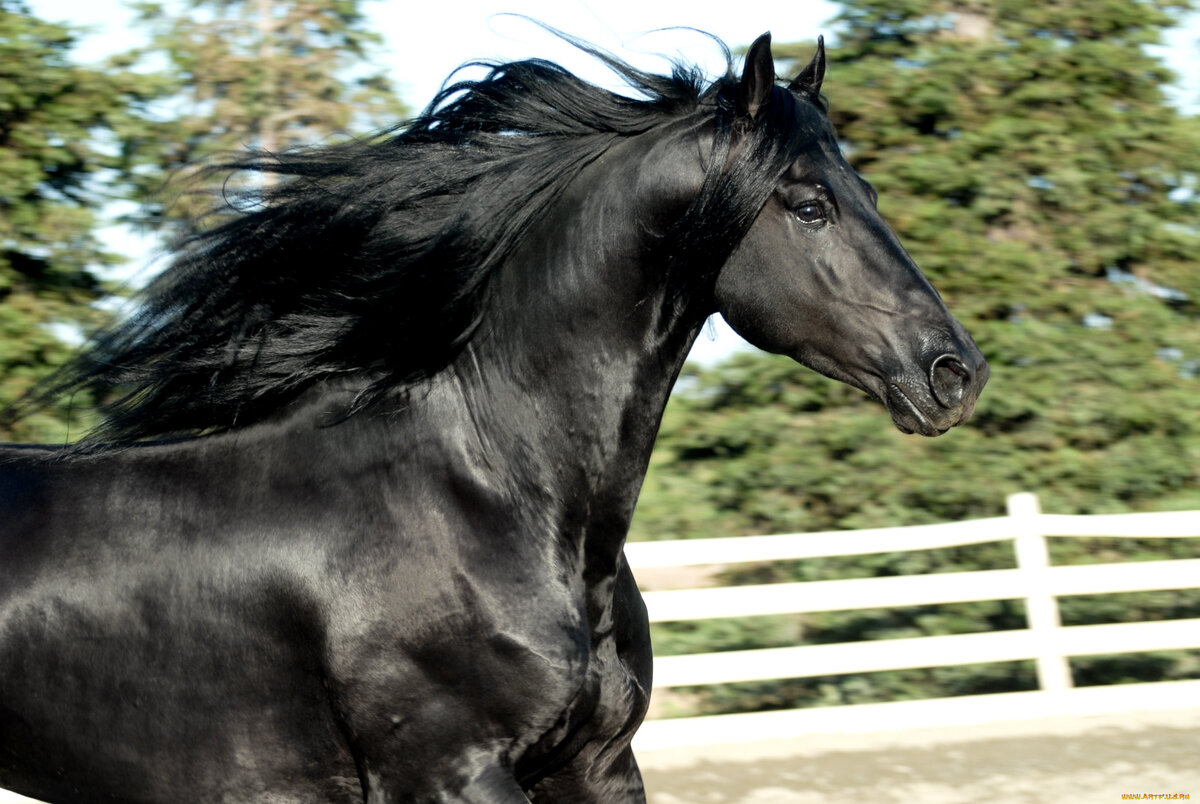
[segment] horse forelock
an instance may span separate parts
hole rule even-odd
[[[717,147],[699,198],[663,243],[679,288],[687,284],[689,270],[702,282],[737,245],[789,160],[794,138],[777,113],[753,127],[739,157],[724,163],[736,126],[729,97],[737,86],[732,71],[706,87],[698,70],[677,64],[670,76],[651,75],[576,40],[644,96],[635,99],[590,85],[554,63],[538,60],[492,65],[485,77],[449,84],[419,117],[375,139],[227,160],[216,169],[279,175],[255,209],[182,243],[168,268],[148,286],[135,315],[94,337],[91,346],[43,389],[40,400],[82,390],[115,399],[104,406],[106,421],[83,441],[83,449],[103,449],[162,437],[195,436],[243,427],[261,420],[322,381],[359,373],[368,379],[346,415],[377,404],[442,370],[469,341],[487,310],[489,277],[565,188],[618,138],[640,134],[675,118],[715,114]]]

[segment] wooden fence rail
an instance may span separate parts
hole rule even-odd
[[[1025,718],[1052,714],[1170,708],[1184,701],[1200,702],[1200,680],[1073,689],[1068,660],[1071,656],[1200,648],[1200,619],[1062,627],[1056,598],[1063,596],[1200,587],[1200,559],[1064,566],[1050,566],[1046,537],[1098,537],[1174,538],[1200,536],[1200,511],[1086,516],[1043,515],[1033,494],[1010,496],[1007,517],[907,528],[627,544],[625,553],[636,575],[639,569],[800,559],[928,549],[1005,540],[1014,541],[1017,569],[762,585],[644,592],[651,621],[658,622],[1009,599],[1024,599],[1029,628],[1010,631],[660,657],[655,660],[655,688],[1023,660],[1036,661],[1039,691],[944,699],[650,721],[643,725],[635,744],[639,749],[793,736],[815,732],[867,730]]]

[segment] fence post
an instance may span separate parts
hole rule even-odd
[[[1007,497],[1007,513],[1012,519],[1016,533],[1014,543],[1017,564],[1025,579],[1027,594],[1025,601],[1028,623],[1037,647],[1036,669],[1040,688],[1058,700],[1055,709],[1065,709],[1063,694],[1072,687],[1073,682],[1068,660],[1057,649],[1057,630],[1062,626],[1056,598],[1050,592],[1047,570],[1050,566],[1047,542],[1039,526],[1040,507],[1037,495],[1030,493],[1018,493]]]

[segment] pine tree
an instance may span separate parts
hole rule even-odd
[[[138,5],[140,22],[152,32],[151,45],[142,56],[165,55],[179,95],[164,113],[171,121],[164,125],[159,138],[171,144],[161,161],[172,187],[184,194],[161,196],[157,214],[176,221],[196,217],[209,208],[212,195],[229,186],[224,176],[206,177],[199,187],[186,179],[197,174],[196,168],[223,154],[249,149],[272,153],[296,146],[314,145],[352,131],[362,132],[398,122],[405,112],[388,79],[369,63],[380,37],[366,29],[358,0],[181,0],[169,3],[149,2]]]
[[[17,0],[0,0],[0,408],[11,402],[65,358],[69,351],[55,327],[90,326],[96,314],[89,304],[105,292],[96,270],[119,261],[96,237],[101,220],[97,211],[105,201],[121,197],[129,188],[113,178],[133,169],[136,159],[132,144],[142,138],[144,108],[162,89],[154,75],[136,74],[111,66],[98,69],[77,66],[68,59],[75,35],[68,28],[38,20]],[[13,429],[0,429],[2,439],[57,439],[63,437],[62,412],[50,410],[22,422]]]

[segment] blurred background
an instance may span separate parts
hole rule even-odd
[[[352,0],[198,0],[122,4],[109,0],[0,0],[0,407],[63,362],[88,331],[153,272],[160,244],[194,224],[198,199],[167,187],[187,186],[192,164],[240,146],[275,149],[369,132],[420,111],[455,67],[474,59],[548,57],[608,87],[612,77],[532,23],[495,12],[516,11],[590,40],[647,69],[666,71],[672,58],[700,64],[715,77],[725,69],[720,46],[685,26],[711,32],[737,51],[765,29],[773,31],[778,73],[787,75],[810,58],[817,34],[825,34],[831,64],[825,89],[848,159],[879,190],[881,211],[988,357],[994,373],[970,424],[936,440],[900,435],[877,404],[786,359],[753,352],[718,322],[702,337],[669,406],[631,534],[635,542],[903,526],[1000,516],[1010,493],[1036,492],[1046,512],[1073,514],[1200,510],[1200,17],[1192,0],[853,0],[737,6],[675,2],[548,2],[411,4]],[[1011,600],[656,623],[655,651],[664,655],[1025,629],[1024,603]],[[656,717],[883,702],[1037,689],[1034,662],[1024,660],[680,688],[655,697]],[[739,585],[1004,569],[1016,566],[1011,542],[689,570],[682,579],[655,575],[660,585]],[[1066,626],[1200,618],[1200,590],[1166,590],[1062,597],[1061,618]],[[1071,659],[1076,686],[1200,679],[1200,650],[1173,650]],[[1200,538],[1125,537],[1050,540],[1050,562],[1057,565],[1200,559]],[[86,399],[44,410],[0,433],[8,441],[60,441],[88,427]]]

